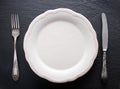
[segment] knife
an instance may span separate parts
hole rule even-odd
[[[107,61],[106,57],[107,59],[107,55],[106,52],[107,54],[108,44],[108,27],[107,18],[105,13],[102,13],[102,45],[103,57],[102,70],[101,74],[101,78],[104,84],[105,82],[106,84],[107,78],[108,80],[107,66],[106,59]]]

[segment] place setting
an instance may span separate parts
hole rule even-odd
[[[98,42],[97,34],[90,21],[83,15],[82,14],[68,8],[56,8],[58,9],[48,10],[34,18],[32,22],[30,24],[24,37],[23,42],[23,48],[26,60],[29,65],[29,66],[35,74],[41,78],[53,83],[62,83],[73,82],[77,79],[84,76],[90,70],[94,63],[97,56],[100,44]],[[20,62],[18,62],[17,53],[16,45],[17,41],[19,38],[21,30],[21,28],[19,14],[16,13],[14,14],[15,13],[11,14],[11,27],[12,31],[11,31],[13,39],[14,45],[14,49],[12,74],[11,75],[13,79],[13,81],[18,81],[21,75],[19,66]],[[108,79],[107,64],[107,59],[108,39],[108,26],[106,14],[103,11],[100,16],[102,24],[102,30],[101,28],[102,34],[102,50],[103,54],[101,58],[102,62],[100,70],[101,70],[101,74],[100,78],[102,83],[106,84]]]

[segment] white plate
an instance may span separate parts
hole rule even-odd
[[[84,75],[91,67],[92,66],[97,54],[98,50],[98,44],[96,34],[90,22],[84,16],[69,9],[63,8],[53,10],[49,10],[42,14],[36,17],[31,23],[25,36],[24,41],[24,48],[26,59],[33,71],[39,76],[48,80],[52,82],[62,83],[65,82],[72,81]]]

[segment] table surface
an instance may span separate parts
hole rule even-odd
[[[120,0],[0,0],[0,89],[120,89],[120,10],[119,12],[120,6]],[[27,62],[26,61],[23,49],[23,42],[24,36],[26,32],[31,21],[38,15],[50,9],[54,9],[56,8],[69,8],[77,12],[82,14],[88,18],[92,24],[97,34],[97,36],[99,44],[99,50],[98,55],[92,67],[89,72],[82,77],[72,82],[60,84],[52,83],[48,81],[37,76],[30,68]],[[18,13],[20,18],[20,20],[21,30],[20,28],[21,33],[17,43],[17,48],[18,56],[20,71],[20,78],[18,82],[14,82],[12,79],[11,75],[13,59],[13,39],[11,35],[10,14],[12,13]],[[108,80],[106,85],[102,84],[100,78],[102,62],[102,56],[101,35],[101,12],[105,12],[107,15],[109,27],[109,45],[107,62],[108,72]]]

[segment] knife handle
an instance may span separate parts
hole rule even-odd
[[[106,83],[108,78],[107,67],[106,60],[107,56],[106,51],[103,51],[103,62],[102,67],[101,78],[104,84],[105,83]]]

